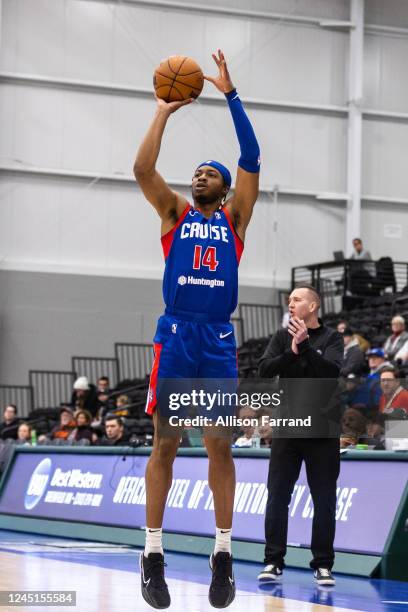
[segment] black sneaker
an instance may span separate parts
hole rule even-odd
[[[230,605],[235,598],[235,583],[232,565],[232,556],[227,552],[218,552],[216,555],[212,554],[210,558],[210,568],[212,571],[212,579],[209,591],[209,601],[212,606],[216,608],[224,608]]]
[[[164,609],[169,607],[171,602],[167,585],[164,578],[164,556],[159,553],[150,553],[147,558],[142,551],[140,558],[141,586],[142,596],[149,605],[157,609]]]
[[[278,582],[281,580],[283,572],[278,566],[272,564],[268,564],[257,576],[258,581],[262,584],[273,583]]]
[[[330,570],[326,568],[319,568],[314,571],[314,577],[315,581],[318,585],[327,586],[334,586],[335,584],[335,580],[333,576],[332,575]]]

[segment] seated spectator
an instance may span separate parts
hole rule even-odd
[[[107,414],[114,405],[114,401],[110,397],[110,382],[108,376],[102,376],[97,380],[96,392],[98,404],[97,411],[98,411],[102,408],[103,414]]]
[[[361,438],[361,442],[373,447],[376,450],[385,450],[385,442],[384,444],[385,436],[384,421],[383,416],[379,415],[375,417],[368,420],[366,428],[366,435]]]
[[[86,439],[91,445],[97,441],[97,436],[91,427],[92,416],[88,411],[84,410],[79,410],[76,415],[75,419],[76,423],[76,427],[70,432],[68,436],[68,440],[75,442]]]
[[[368,351],[370,347],[370,343],[362,336],[360,334],[354,333],[353,335],[354,339],[356,339],[361,350],[365,355],[367,349]],[[340,320],[337,325],[337,331],[342,334],[344,334],[345,329],[349,329],[349,325],[347,321],[345,320]]]
[[[129,415],[129,408],[128,408],[131,403],[130,399],[127,395],[123,394],[119,396],[118,396],[116,400],[116,406],[114,410],[112,411],[116,416],[120,416],[125,417]]]
[[[103,424],[105,416],[109,413],[110,414],[114,414],[116,416],[125,417],[129,416],[129,410],[128,408],[131,403],[130,399],[127,395],[123,394],[117,397],[116,402],[114,400],[110,400],[105,404],[101,404],[96,415],[93,418],[92,423],[92,427],[96,429],[100,428]]]
[[[395,355],[394,359],[397,363],[401,363],[404,366],[408,365],[408,339]]]
[[[16,443],[20,445],[30,445],[32,444],[31,433],[31,426],[26,422],[21,422],[18,428],[18,431]]]
[[[380,348],[371,348],[366,354],[370,370],[366,380],[366,383],[369,389],[371,400],[371,406],[376,407],[378,406],[381,394],[380,381],[380,376],[382,369],[392,365],[386,359],[383,350]]]
[[[71,407],[67,405],[62,407],[60,414],[60,423],[54,427],[51,431],[49,435],[45,436],[40,436],[38,441],[42,441],[47,438],[51,440],[58,440],[56,439],[67,440],[69,435],[76,426],[76,422],[74,418],[73,412]]]
[[[343,333],[344,347],[344,358],[343,365],[340,372],[340,376],[346,377],[351,373],[358,375],[362,374],[365,370],[365,358],[363,353],[360,348],[358,339],[354,337],[352,330],[350,328],[346,328]]]
[[[396,368],[390,367],[386,367],[381,371],[380,382],[382,393],[380,398],[379,407],[380,413],[388,415],[398,416],[394,412],[399,409],[404,411],[408,418],[408,392],[401,384],[401,374]]]
[[[340,444],[341,448],[345,448],[349,446],[358,444],[361,437],[366,434],[367,419],[357,408],[347,408],[344,413],[341,421],[342,429]]]
[[[365,354],[371,347],[370,343],[362,336],[359,334],[355,333],[354,336],[355,339],[357,339],[359,346],[362,352]]]
[[[92,416],[95,416],[98,410],[98,400],[95,385],[89,383],[88,379],[84,376],[80,376],[74,381],[73,390],[71,401],[71,405],[75,411],[80,410],[86,410],[91,413]]]
[[[101,402],[106,402],[109,396],[110,390],[110,385],[109,378],[106,376],[102,376],[98,378],[97,383],[97,395]]]
[[[251,425],[243,425],[240,429],[237,435],[234,445],[240,447],[252,447],[252,439],[254,432],[254,427]],[[238,416],[239,419],[251,419],[256,418],[257,414],[255,410],[250,406],[243,406],[239,409]]]
[[[391,361],[395,359],[397,354],[403,347],[408,340],[408,332],[406,331],[405,320],[401,315],[397,315],[392,318],[391,325],[392,333],[387,339],[384,345],[383,349],[386,356]]]
[[[17,416],[17,408],[14,404],[10,404],[5,407],[3,414],[3,420],[0,424],[0,437],[2,440],[11,439],[17,440],[19,419]]]
[[[337,325],[337,331],[342,334],[343,334],[346,329],[347,327],[348,329],[348,322],[345,320],[340,320]]]
[[[128,445],[128,440],[125,434],[124,429],[124,424],[122,418],[117,416],[108,414],[105,419],[105,436],[100,440],[99,444],[102,446],[119,446]]]
[[[371,400],[369,387],[361,377],[351,372],[346,379],[345,389],[342,394],[342,404],[344,408],[351,408],[357,405],[364,408],[360,408],[364,412],[368,411],[371,405]]]

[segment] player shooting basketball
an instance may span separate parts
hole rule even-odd
[[[165,261],[163,292],[166,308],[165,313],[159,320],[154,342],[155,359],[151,375],[146,412],[153,415],[155,430],[154,445],[146,471],[146,546],[140,558],[142,593],[145,600],[156,609],[170,606],[170,597],[164,577],[164,557],[162,545],[162,523],[166,500],[172,481],[172,468],[180,438],[159,436],[156,391],[157,378],[237,378],[236,343],[230,317],[237,305],[238,283],[238,267],[244,244],[245,234],[258,195],[259,177],[259,148],[253,129],[231,80],[223,53],[212,54],[219,70],[216,77],[203,77],[225,95],[236,130],[241,153],[239,160],[234,194],[228,198],[231,181],[230,171],[218,161],[208,160],[197,166],[192,179],[192,207],[184,197],[171,189],[156,169],[163,133],[170,115],[184,105],[190,103],[192,99],[167,103],[158,97],[155,116],[138,151],[134,166],[135,176],[146,198],[155,208],[161,219],[161,238]],[[209,562],[213,574],[208,598],[214,607],[226,607],[234,600],[235,591],[231,551],[231,533],[235,484],[235,471],[229,438],[206,436],[204,431],[204,441],[209,459],[209,485],[213,493],[216,524],[215,548]]]

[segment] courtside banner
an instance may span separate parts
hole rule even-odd
[[[56,519],[122,527],[142,528],[145,523],[145,468],[149,457],[144,455],[97,455],[53,453],[17,453],[0,499],[0,513],[38,518]],[[342,461],[341,474],[338,482],[336,550],[377,554],[382,552],[407,481],[407,466],[406,462],[370,461]],[[207,482],[208,462],[204,457],[181,456],[176,458],[174,465],[173,483],[167,500],[164,527],[167,531],[206,536],[214,536],[213,498]],[[264,517],[267,495],[268,458],[235,458],[237,477],[233,533],[235,539],[264,542]],[[289,510],[289,545],[308,546],[310,542],[313,508],[303,468],[295,488]]]

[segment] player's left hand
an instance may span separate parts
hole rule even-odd
[[[224,55],[222,51],[218,48],[217,54],[213,52],[212,56],[219,70],[219,73],[217,77],[212,77],[204,74],[204,79],[214,84],[216,88],[220,91],[225,94],[233,90],[234,86],[231,80]]]
[[[299,319],[298,317],[294,317],[289,320],[288,327],[288,331],[293,338],[292,346],[297,345],[301,343],[309,337],[307,327],[304,321]]]

